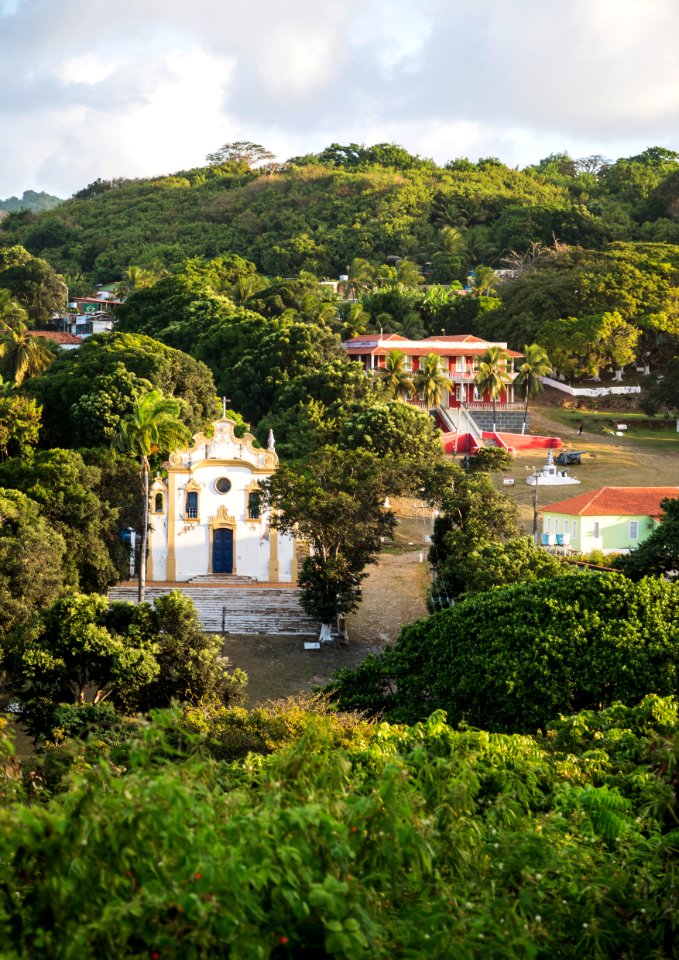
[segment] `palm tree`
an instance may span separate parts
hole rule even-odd
[[[454,386],[449,379],[443,375],[440,368],[438,354],[431,353],[426,356],[414,379],[414,385],[417,391],[422,393],[427,409],[431,409],[439,405],[444,391],[451,392]]]
[[[424,278],[418,265],[415,261],[408,259],[402,259],[397,266],[397,273],[398,283],[408,287],[416,287],[424,282]]]
[[[475,379],[478,390],[481,396],[488,394],[492,402],[493,418],[493,432],[496,432],[496,400],[510,380],[507,370],[507,362],[509,355],[505,349],[497,346],[491,346],[480,357],[478,370]]]
[[[13,299],[11,291],[4,289],[0,289],[0,330],[5,331],[14,329],[21,324],[27,324],[28,320],[28,315],[24,307],[17,301]]]
[[[405,368],[405,355],[397,349],[392,349],[386,358],[385,367],[380,370],[380,375],[383,379],[384,390],[391,399],[402,398],[406,395],[412,395],[414,391],[412,378]]]
[[[472,291],[474,295],[481,296],[491,296],[495,291],[498,280],[497,274],[493,268],[485,265],[481,265],[476,268],[474,277],[472,283]]]
[[[344,294],[348,299],[359,301],[362,295],[370,289],[373,284],[374,276],[373,266],[366,260],[362,258],[356,257],[348,268],[347,273],[348,279],[342,283]]]
[[[114,446],[123,452],[139,458],[143,500],[143,517],[138,574],[138,603],[144,602],[146,583],[146,559],[148,532],[150,455],[158,452],[169,453],[188,441],[191,432],[178,418],[181,406],[176,399],[164,396],[159,390],[152,390],[139,397],[127,419],[121,423],[119,432],[114,441]]]
[[[520,366],[514,382],[525,402],[522,434],[525,433],[527,420],[529,399],[534,399],[543,389],[542,377],[546,376],[553,367],[545,350],[537,344],[524,345],[524,360]]]
[[[337,321],[334,326],[335,331],[340,333],[341,339],[344,340],[359,336],[365,332],[370,319],[370,314],[366,312],[360,302],[347,302],[338,305],[337,314]]]
[[[442,250],[447,253],[464,258],[466,250],[466,241],[462,230],[455,226],[444,226],[441,230]]]
[[[23,322],[17,322],[13,327],[5,326],[5,332],[0,337],[0,364],[3,373],[7,373],[12,379],[16,386],[20,387],[25,379],[42,374],[55,358],[55,352],[45,340],[33,334]]]

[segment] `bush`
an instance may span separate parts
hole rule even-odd
[[[532,958],[541,959],[671,957],[676,936],[676,833],[670,824],[677,753],[676,703],[655,699],[627,712],[618,706],[603,714],[572,718],[558,731],[546,739],[451,730],[440,713],[410,729],[382,724],[339,724],[328,716],[284,717],[283,746],[270,756],[217,764],[189,741],[184,752],[162,713],[132,741],[123,769],[104,762],[72,774],[67,790],[46,804],[28,804],[12,791],[17,772],[0,737],[0,795],[6,804],[0,824],[0,932],[4,956],[179,958],[334,958],[384,960],[388,957]]]
[[[445,709],[452,723],[463,721],[490,730],[516,732],[533,731],[561,714],[596,708],[616,700],[632,704],[648,693],[675,694],[679,664],[679,592],[669,584],[650,578],[635,584],[619,575],[596,573],[570,576],[494,589],[404,628],[396,647],[354,669],[341,672],[331,690],[342,708],[384,710],[388,719],[413,723],[436,709]]]

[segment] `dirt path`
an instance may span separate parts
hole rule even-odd
[[[426,549],[423,544],[424,562],[420,562],[420,550],[391,555],[387,553],[382,554],[378,564],[370,569],[370,573],[363,584],[361,604],[357,612],[348,618],[349,635],[352,639],[378,644],[395,641],[403,625],[427,615],[426,604],[426,595],[430,574],[430,570],[426,558]]]

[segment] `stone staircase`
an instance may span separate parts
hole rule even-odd
[[[240,635],[260,634],[285,635],[318,638],[320,625],[305,614],[300,603],[300,589],[292,587],[258,586],[252,581],[253,585],[232,586],[189,583],[146,586],[146,601],[151,604],[156,599],[177,589],[190,598],[197,609],[201,624],[207,632],[223,632]],[[137,587],[131,584],[111,587],[108,592],[109,601],[136,602]]]
[[[188,583],[200,585],[209,584],[220,584],[224,586],[240,583],[257,583],[256,579],[253,577],[231,574],[207,574],[205,575],[198,575],[189,579]]]

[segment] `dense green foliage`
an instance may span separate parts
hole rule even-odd
[[[179,401],[182,419],[190,430],[197,431],[216,413],[215,390],[211,374],[203,364],[180,352],[144,336],[114,333],[96,335],[87,339],[78,350],[61,354],[42,377],[33,380],[29,387],[43,405],[43,443],[50,446],[81,447],[109,446],[118,431],[121,420],[129,415],[136,400],[152,386],[162,389]]]
[[[46,260],[34,256],[20,245],[0,248],[0,289],[9,290],[14,298],[25,308],[32,325],[45,326],[55,312],[64,310],[66,302],[66,285],[63,279]]]
[[[49,605],[64,587],[64,573],[62,565],[66,547],[63,537],[53,529],[41,514],[39,505],[17,490],[0,488],[0,637],[29,618],[34,612]]]
[[[436,957],[580,960],[586,958],[671,957],[677,932],[676,803],[677,703],[649,696],[636,710],[616,706],[601,714],[586,713],[558,722],[546,739],[451,730],[440,713],[410,729],[310,714],[236,716],[218,726],[223,736],[231,730],[243,745],[269,730],[282,746],[269,756],[252,756],[230,763],[213,759],[215,724],[204,733],[178,737],[177,718],[159,716],[126,749],[123,762],[86,764],[48,805],[22,800],[22,782],[5,741],[0,769],[0,795],[5,797],[0,832],[0,933],[7,960],[31,955],[202,958],[228,955],[241,958],[326,957],[339,958]]]
[[[519,538],[522,534],[516,502],[509,496],[497,491],[487,470],[505,466],[506,458],[502,457],[502,464],[495,455],[489,457],[482,456],[471,466],[482,468],[469,470],[454,464],[451,469],[450,482],[444,489],[439,499],[440,511],[435,520],[429,557],[434,569],[434,577],[429,601],[433,610],[447,605],[468,588],[467,576],[475,577],[470,565],[474,563],[473,555],[488,545],[499,545],[512,538]],[[498,583],[507,582],[503,577]]]
[[[0,460],[4,460],[9,456],[23,456],[27,454],[34,448],[38,441],[41,423],[41,408],[33,399],[17,393],[2,393],[0,384]]]
[[[241,702],[246,678],[241,670],[230,672],[221,654],[222,639],[203,632],[191,600],[177,591],[158,599],[153,606],[115,603],[110,606],[105,596],[70,594],[53,603],[7,637],[3,642],[4,662],[11,678],[11,687],[23,705],[22,719],[35,740],[58,741],[84,733],[92,726],[109,726],[120,716],[170,705],[174,701],[217,707]]]
[[[452,723],[463,721],[490,730],[532,732],[561,713],[600,707],[618,699],[630,705],[647,693],[675,694],[679,677],[679,595],[672,585],[650,577],[637,584],[617,574],[574,574],[490,590],[404,628],[396,645],[380,655],[367,658],[355,671],[343,670],[333,688],[342,708],[384,710],[388,719],[410,722],[426,717],[433,709],[445,709]]]
[[[74,589],[86,591],[103,590],[118,578],[120,570],[117,565],[122,559],[117,546],[117,511],[103,499],[101,491],[101,472],[96,466],[86,465],[79,452],[58,449],[38,452],[28,459],[13,458],[0,465],[0,485],[22,491],[40,506],[42,515],[63,538],[66,548],[63,566],[65,581]]]
[[[317,155],[293,159],[281,166],[253,169],[243,161],[224,162],[151,180],[98,182],[49,213],[16,212],[5,218],[0,236],[5,244],[21,243],[31,252],[47,258],[62,274],[84,274],[103,283],[122,276],[129,263],[151,268],[159,261],[170,267],[195,254],[211,257],[230,249],[254,261],[262,272],[289,276],[302,268],[337,277],[357,257],[383,263],[388,256],[420,256],[441,271],[445,267],[459,273],[468,265],[491,260],[511,250],[523,251],[532,243],[549,244],[555,234],[562,242],[596,248],[615,240],[679,241],[674,215],[679,174],[676,154],[653,150],[593,171],[571,161],[555,164],[551,158],[521,172],[494,160],[455,161],[442,168],[392,145],[365,147],[334,145]],[[446,238],[441,229],[452,228],[460,235]]]

